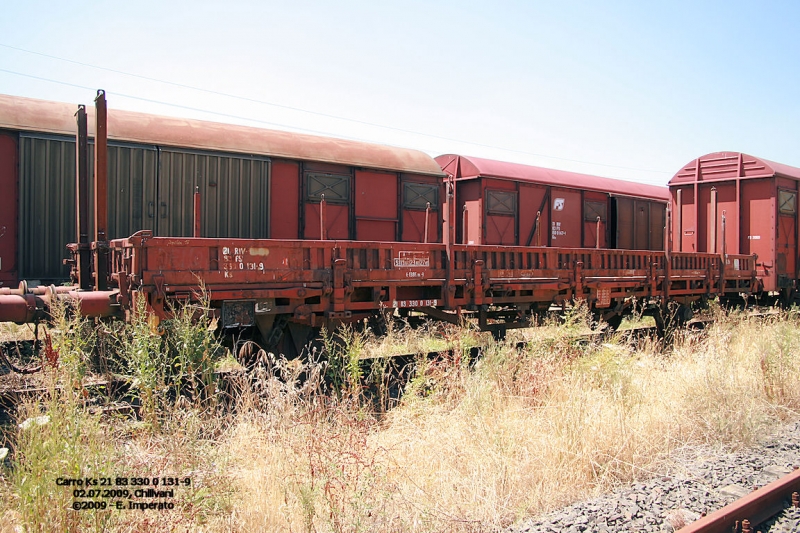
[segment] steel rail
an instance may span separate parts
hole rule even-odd
[[[744,533],[753,531],[752,527],[764,522],[785,509],[787,501],[797,501],[793,494],[800,490],[800,468],[792,473],[779,479],[724,507],[698,520],[679,530],[678,533]]]

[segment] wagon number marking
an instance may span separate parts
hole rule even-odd
[[[222,247],[224,276],[227,280],[233,278],[232,271],[259,271],[264,272],[265,266],[263,262],[247,261],[244,260],[244,254],[248,253],[248,249],[237,247],[232,248],[228,247]]]

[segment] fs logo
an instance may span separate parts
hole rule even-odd
[[[554,201],[553,206],[553,210],[556,211],[563,211],[565,203],[565,199],[563,198],[555,198]]]

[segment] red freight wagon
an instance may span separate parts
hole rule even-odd
[[[702,156],[684,166],[669,182],[673,213],[672,247],[675,251],[757,255],[757,275],[763,291],[779,291],[788,299],[798,280],[797,219],[797,194],[800,169],[735,152],[718,152]]]
[[[475,244],[657,250],[664,250],[666,211],[669,195],[666,188],[557,170],[457,155],[443,155],[436,158],[444,172],[455,181],[455,211],[456,239],[458,243]]]
[[[368,241],[442,242],[442,171],[431,157],[419,151],[337,139],[201,121],[156,116],[111,109],[108,118],[108,186],[109,238],[123,238],[144,229],[158,236],[179,237],[192,235],[193,194],[197,188],[202,196],[202,237],[224,238],[320,239],[321,230],[326,238]],[[75,241],[75,105],[0,95],[0,284],[15,286],[17,278],[54,281],[68,278],[68,270],[61,262],[67,255],[65,244]],[[94,110],[89,108],[89,136],[94,136]]]

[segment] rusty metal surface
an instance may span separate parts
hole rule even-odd
[[[442,175],[441,169],[431,157],[419,151],[354,141],[226,124],[144,114],[113,109],[109,112],[108,137],[112,140],[198,149],[260,155],[271,157],[317,161],[438,176]],[[0,128],[66,135],[75,133],[71,118],[77,105],[4,95],[0,95]],[[90,111],[90,124],[94,117]],[[90,127],[90,137],[95,134]]]
[[[121,280],[119,302],[124,307],[137,289],[143,289],[156,313],[165,314],[167,300],[191,297],[198,289],[198,277],[203,280],[215,306],[226,300],[270,300],[270,314],[290,313],[294,319],[320,325],[319,320],[355,316],[360,312],[372,312],[387,307],[434,307],[451,310],[467,306],[560,303],[577,297],[586,298],[593,307],[607,308],[615,301],[633,296],[660,299],[672,296],[694,299],[710,295],[747,292],[753,277],[754,259],[749,256],[729,256],[727,264],[716,254],[672,254],[668,259],[663,252],[586,249],[536,248],[452,245],[452,273],[448,273],[447,246],[439,244],[333,241],[274,241],[231,239],[178,239],[153,237],[144,232],[138,236],[113,242],[114,271]]]
[[[657,200],[667,202],[670,197],[666,188],[626,181],[559,170],[479,158],[449,154],[437,157],[436,161],[441,165],[444,171],[459,179],[473,179],[482,176],[549,185],[553,185],[580,190],[588,190]]]
[[[785,507],[784,502],[791,501],[793,492],[800,490],[800,469],[755,491],[743,498],[680,529],[678,533],[729,533],[736,530],[733,527],[747,520],[754,526],[765,521],[779,512]]]
[[[85,106],[80,105],[76,114],[77,129],[76,140],[76,159],[75,186],[76,190],[75,201],[75,224],[76,230],[75,241],[74,270],[77,275],[77,281],[80,289],[87,290],[92,287],[89,239],[89,189],[88,146],[88,126]]]

